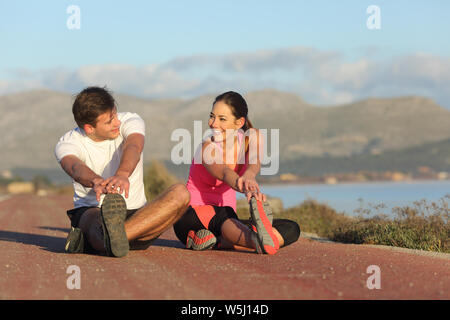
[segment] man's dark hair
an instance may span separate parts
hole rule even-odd
[[[89,124],[96,128],[97,121],[96,120],[98,116],[108,111],[112,111],[115,105],[115,101],[110,92],[106,88],[96,87],[88,87],[83,90],[77,95],[73,104],[72,110],[74,117],[75,121],[80,128],[83,128],[85,124]]]

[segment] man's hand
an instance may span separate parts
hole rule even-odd
[[[103,185],[104,180],[101,178],[95,178],[93,181],[93,189],[96,194],[96,198],[99,203],[100,201],[101,194],[106,194],[107,192],[106,188]]]
[[[77,157],[73,155],[66,155],[61,161],[61,165],[65,172],[77,182],[85,187],[93,189],[96,195],[96,198],[99,203],[101,195],[108,192],[102,184],[104,179],[91,170],[88,166]]]
[[[120,194],[125,193],[125,198],[128,198],[129,194],[130,183],[128,178],[134,171],[137,165],[140,160],[142,151],[144,146],[145,139],[144,135],[137,133],[132,133],[125,139],[123,147],[123,151],[119,167],[116,172],[114,176],[107,178],[102,184],[106,189],[108,193],[118,193]]]
[[[129,181],[128,176],[124,174],[116,173],[116,175],[108,178],[104,180],[101,184],[105,189],[108,193],[117,193],[121,194],[125,191],[125,198],[128,198],[129,194],[129,189],[130,185]]]

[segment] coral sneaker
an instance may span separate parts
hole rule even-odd
[[[272,213],[270,210],[270,216],[265,210],[263,204],[259,201],[252,197],[250,203],[250,211],[252,223],[256,229],[259,242],[261,246],[262,251],[267,254],[274,254],[278,251],[279,247],[279,242],[272,229]]]
[[[186,244],[186,248],[190,249],[190,248],[197,251],[206,250],[211,248],[216,244],[217,240],[217,239],[212,232],[206,229],[202,229],[196,232],[192,230],[189,231],[187,238]]]

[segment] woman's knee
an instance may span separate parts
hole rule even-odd
[[[192,230],[196,231],[202,228],[201,222],[199,220],[194,209],[189,206],[187,210],[183,212],[180,218],[174,223],[173,228],[176,235],[179,240],[183,243],[185,243],[187,236],[189,231]]]
[[[273,227],[278,231],[283,238],[284,242],[284,246],[286,246],[293,243],[297,241],[300,236],[301,231],[299,226],[295,221],[284,219],[274,219],[273,223]]]

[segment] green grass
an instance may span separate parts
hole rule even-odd
[[[383,204],[367,209],[360,208],[358,217],[350,217],[338,212],[329,206],[311,199],[304,201],[301,205],[283,211],[274,217],[295,220],[300,226],[302,232],[314,233],[331,240],[346,243],[383,245],[450,253],[450,239],[449,206],[450,194],[436,202],[429,203],[425,200],[414,202],[412,206],[393,208],[395,218],[391,219],[382,211],[386,208]],[[242,211],[237,214],[242,219],[248,219],[248,212]]]

